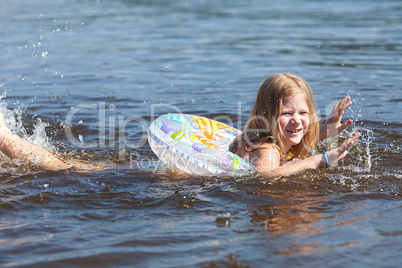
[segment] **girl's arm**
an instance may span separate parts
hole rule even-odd
[[[350,107],[353,104],[350,100],[350,96],[347,96],[338,102],[334,107],[330,115],[328,120],[325,124],[320,130],[319,137],[320,141],[325,139],[328,138],[336,136],[341,133],[354,122],[350,119],[341,124],[341,121],[342,117],[346,109]]]
[[[301,171],[310,169],[326,168],[326,161],[324,155],[320,154],[314,155],[300,161],[284,166],[279,166],[278,157],[275,161],[274,153],[273,155],[272,150],[264,149],[255,150],[258,155],[255,159],[260,156],[257,161],[254,161],[255,170],[258,172],[271,177],[285,176],[289,176]],[[335,164],[346,156],[347,152],[357,140],[361,134],[355,133],[351,138],[347,140],[338,147],[328,152],[327,151],[329,165]],[[265,166],[261,164],[265,162]],[[276,167],[272,166],[276,164]]]
[[[18,136],[14,134],[8,129],[4,123],[4,115],[0,113],[0,151],[4,153],[8,157],[12,160],[15,159],[31,166],[40,168],[45,169],[54,169],[52,170],[70,168],[71,165],[66,164],[56,157],[53,153]]]

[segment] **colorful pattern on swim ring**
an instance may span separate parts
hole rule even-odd
[[[219,173],[232,174],[247,174],[253,170],[252,165],[233,153],[228,151],[228,147],[234,138],[241,134],[241,131],[233,128],[226,124],[200,116],[184,114],[166,114],[161,116],[152,122],[148,130],[148,141],[153,151],[163,163],[167,164],[169,168],[181,170],[191,174],[204,175],[221,174]]]

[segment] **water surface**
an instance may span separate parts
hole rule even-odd
[[[14,130],[42,145],[90,161],[108,162],[115,168],[83,174],[72,170],[35,172],[2,157],[0,200],[0,266],[5,267],[79,266],[198,267],[267,267],[320,267],[361,266],[396,267],[401,265],[402,203],[400,156],[402,143],[401,103],[402,9],[399,1],[284,1],[268,4],[262,1],[127,1],[16,0],[3,5],[0,11],[0,82],[3,104],[17,120]],[[339,165],[326,170],[305,172],[286,179],[264,179],[257,176],[235,177],[200,177],[178,174],[163,168],[145,141],[146,127],[156,117],[167,112],[181,112],[229,120],[234,127],[242,129],[260,84],[266,77],[277,72],[293,72],[305,78],[313,89],[318,110],[323,121],[337,100],[349,94],[354,103],[344,116],[356,122],[339,141],[358,129],[363,137]],[[331,140],[323,144],[320,149],[331,147],[339,140]]]

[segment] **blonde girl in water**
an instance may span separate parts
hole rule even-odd
[[[315,109],[311,90],[303,79],[295,75],[287,73],[273,75],[266,79],[261,85],[253,108],[242,135],[233,141],[228,149],[254,165],[255,171],[274,176],[289,176],[302,170],[324,168],[334,164],[346,156],[348,150],[359,138],[360,134],[356,133],[337,148],[330,151],[308,157],[309,153],[313,152],[318,142],[324,139],[336,136],[352,124],[352,119],[341,124],[341,119],[344,112],[351,104],[349,96],[339,101],[335,106],[326,124],[320,130],[319,121]],[[303,160],[284,165],[288,161],[298,158]]]
[[[273,75],[264,81],[260,87],[254,107],[243,134],[233,141],[228,149],[253,164],[256,172],[264,173],[270,176],[287,176],[306,169],[315,169],[329,166],[336,163],[346,155],[348,150],[360,136],[358,132],[337,148],[323,154],[318,154],[305,158],[309,153],[314,151],[318,141],[337,135],[353,123],[351,119],[341,124],[341,119],[344,112],[352,104],[347,96],[336,104],[327,122],[323,128],[319,129],[319,122],[314,107],[312,92],[304,80],[292,74],[285,73]],[[14,135],[4,124],[4,116],[0,112],[0,151],[11,159],[17,159],[25,164],[42,169],[65,169],[74,167],[86,170],[100,169],[97,165],[70,160],[66,162],[61,160],[56,154]],[[284,166],[285,162],[296,158],[303,159],[299,161]]]

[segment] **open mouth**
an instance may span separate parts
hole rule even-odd
[[[287,131],[291,133],[298,133],[303,129],[288,129]]]

